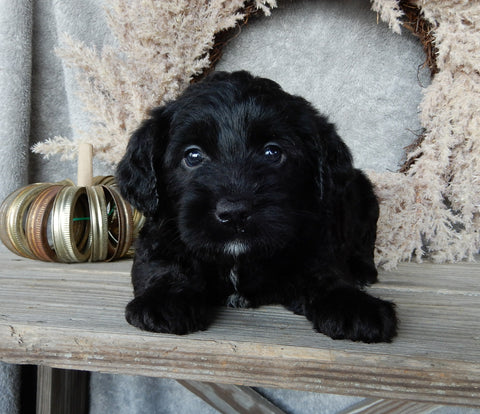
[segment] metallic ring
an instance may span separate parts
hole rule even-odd
[[[90,218],[90,232],[89,241],[91,245],[91,255],[89,259],[91,261],[102,261],[106,259],[108,252],[108,231],[107,227],[108,223],[107,218],[107,209],[103,187],[99,186],[89,186],[85,188],[87,193],[89,206]]]
[[[131,206],[127,202],[123,200],[118,191],[113,187],[103,186],[108,208],[109,200],[113,201],[113,203],[108,214],[108,230],[109,252],[108,261],[113,260],[125,256],[128,252],[133,240],[133,215]]]
[[[53,207],[54,201],[58,193],[65,185],[56,184],[48,187],[38,195],[30,207],[26,221],[26,236],[28,244],[33,253],[38,259],[46,261],[56,261],[56,256],[55,252],[51,247],[48,240],[48,234],[47,229],[50,213]]]
[[[8,210],[12,202],[18,195],[22,191],[22,187],[13,192],[5,199],[0,207],[0,238],[4,245],[11,251],[16,254],[20,254],[14,246],[9,236],[7,229],[7,221],[8,223],[7,214]]]
[[[2,206],[1,217],[5,221],[1,223],[2,233],[6,230],[6,235],[2,234],[2,242],[5,237],[8,241],[5,245],[14,252],[22,256],[34,259],[37,258],[28,245],[24,227],[26,215],[31,205],[34,201],[38,194],[52,184],[48,183],[37,183],[22,188],[16,191],[9,196]]]
[[[146,221],[146,217],[140,212],[136,209],[134,209],[133,217],[134,225],[134,239],[137,239],[142,228]]]
[[[93,178],[93,184],[94,186],[101,185],[109,186],[116,185],[115,177],[111,175],[107,175],[109,176],[97,176]]]
[[[90,223],[88,217],[89,211],[88,200],[85,187],[68,186],[61,189],[57,195],[52,209],[51,228],[54,248],[59,261],[68,263],[71,262],[82,262],[87,261],[91,253],[91,246],[89,234]]]
[[[69,179],[64,179],[64,180],[54,183],[56,185],[70,186],[74,186],[75,185],[73,181]]]
[[[17,254],[25,257],[47,261],[74,262],[112,260],[122,257],[131,252],[131,246],[146,218],[121,197],[113,176],[100,176],[94,178],[95,186],[81,187],[75,186],[70,179],[55,183],[35,183],[19,189],[10,194],[0,206],[0,238],[7,248]]]

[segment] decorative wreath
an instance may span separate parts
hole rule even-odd
[[[373,10],[397,33],[405,26],[418,35],[425,47],[429,65],[434,75],[421,104],[421,122],[426,132],[410,147],[406,162],[398,172],[367,172],[375,185],[381,204],[376,253],[377,262],[385,268],[392,268],[401,260],[429,258],[439,262],[473,259],[480,247],[480,3],[466,0],[371,0]],[[254,13],[261,11],[268,16],[276,6],[275,0],[109,0],[107,11],[108,24],[117,41],[115,46],[105,46],[101,53],[65,35],[64,44],[58,52],[67,64],[80,69],[78,79],[81,99],[92,120],[92,128],[73,141],[59,136],[38,144],[32,150],[45,155],[61,154],[65,157],[73,157],[80,142],[93,143],[96,157],[115,165],[123,155],[129,136],[150,109],[176,97],[193,81],[210,70],[221,54],[221,50],[232,30],[242,24]]]

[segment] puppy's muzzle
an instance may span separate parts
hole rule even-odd
[[[245,227],[246,223],[251,216],[251,205],[248,201],[242,200],[237,200],[233,201],[225,199],[221,199],[216,205],[215,216],[216,219],[225,226],[227,226],[241,233],[245,232]]]

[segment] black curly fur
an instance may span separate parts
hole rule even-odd
[[[370,296],[361,288],[377,280],[377,272],[373,260],[378,204],[370,182],[361,171],[353,167],[351,154],[330,123],[304,99],[286,93],[273,81],[253,76],[246,72],[218,72],[191,86],[175,101],[155,109],[132,136],[125,155],[118,167],[117,178],[123,196],[148,217],[138,241],[132,274],[135,298],[127,305],[126,316],[130,324],[149,331],[183,334],[206,329],[214,317],[215,308],[220,305],[257,307],[268,304],[280,304],[307,317],[316,330],[332,337],[367,342],[390,341],[396,335],[397,322],[393,303]]]

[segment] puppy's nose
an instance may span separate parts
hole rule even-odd
[[[222,199],[216,204],[215,216],[217,220],[223,224],[234,227],[239,231],[244,232],[244,225],[246,221],[250,216],[251,212],[251,208],[248,202],[244,200],[239,200],[231,201],[226,199]]]

